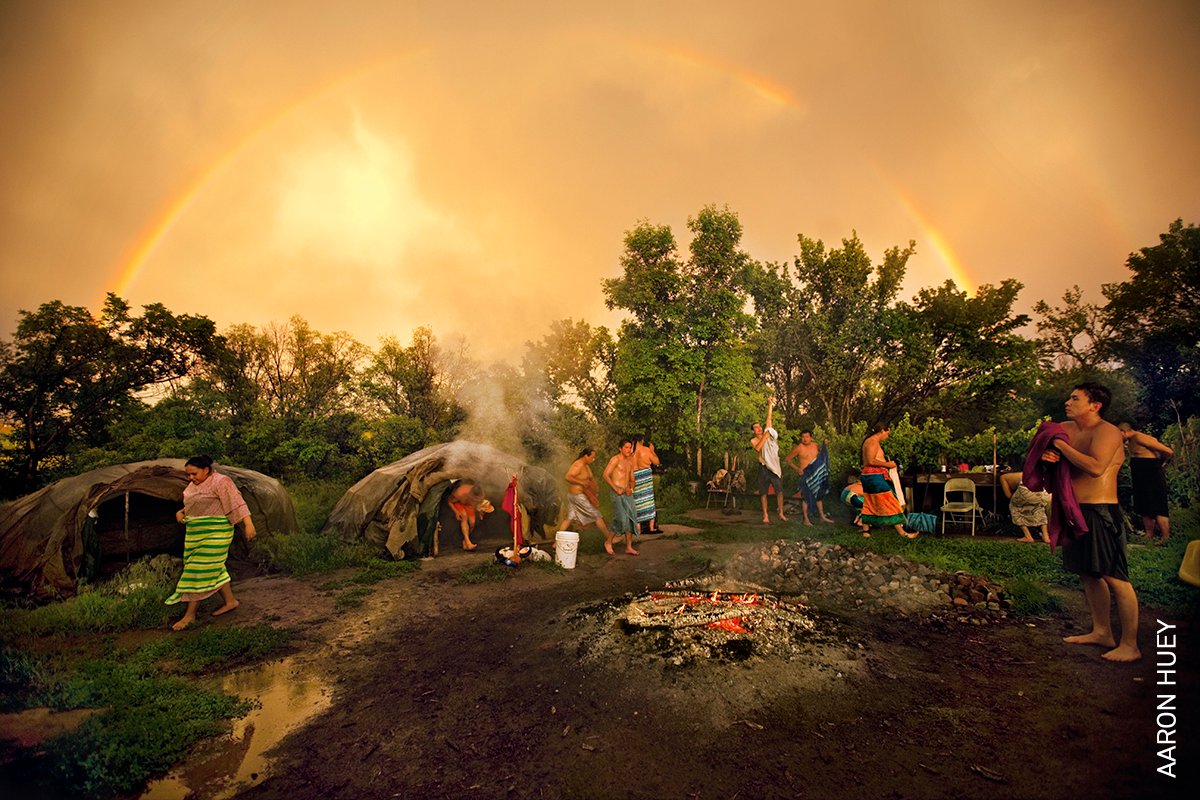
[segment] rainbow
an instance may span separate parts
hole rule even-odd
[[[900,188],[889,182],[897,199],[920,230],[922,235],[946,270],[950,278],[961,289],[972,295],[977,291],[977,285],[944,235],[931,223],[909,195]]]
[[[734,79],[757,95],[773,104],[802,112],[807,110],[806,105],[786,86],[761,73],[750,70],[738,64],[721,59],[672,43],[633,39],[632,44],[657,56],[664,57],[695,68],[715,72]]]
[[[123,298],[154,251],[207,186],[232,163],[262,137],[301,110],[348,86],[382,70],[422,54],[429,49],[423,47],[398,55],[392,54],[358,65],[321,83],[312,91],[280,108],[251,130],[189,182],[183,190],[172,198],[139,235],[134,246],[122,259],[114,277],[111,291]]]

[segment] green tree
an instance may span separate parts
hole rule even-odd
[[[916,243],[886,250],[881,264],[874,266],[855,233],[837,249],[827,250],[823,242],[799,235],[800,254],[794,259],[794,277],[778,264],[756,268],[749,284],[760,328],[755,340],[758,369],[767,377],[789,422],[796,425],[805,414],[832,431],[848,431],[853,422],[879,412],[871,404],[874,372],[892,348],[892,307]]]
[[[616,352],[616,345],[608,329],[603,326],[593,327],[585,322],[566,319],[552,322],[548,333],[538,342],[527,342],[522,368],[527,379],[555,409],[565,412],[571,409],[582,412],[590,422],[602,429],[607,429],[611,423],[616,393],[612,375]]]
[[[1037,346],[1018,332],[1030,322],[1027,315],[1014,313],[1012,307],[1023,285],[1009,278],[997,286],[981,285],[973,298],[949,281],[935,289],[921,289],[911,303],[899,303],[888,315],[890,349],[868,384],[873,390],[871,418],[894,419],[908,412],[917,422],[929,416],[946,417],[948,409],[963,409],[955,427],[959,432],[995,422],[996,412],[1008,403],[1038,372]]]
[[[687,222],[692,235],[687,262],[681,261],[671,228],[642,222],[626,234],[622,277],[604,281],[607,307],[627,310],[631,316],[620,328],[612,375],[618,388],[616,403],[617,418],[627,429],[646,431],[657,443],[683,450],[701,474],[703,449],[734,442],[734,432],[749,423],[757,402],[752,400],[753,369],[746,340],[754,321],[745,311],[751,259],[740,249],[742,228],[735,212],[708,206]]]
[[[1195,390],[1200,375],[1200,305],[1195,301],[1200,289],[1200,229],[1177,218],[1160,237],[1160,243],[1130,255],[1126,263],[1133,275],[1127,282],[1104,285],[1107,319],[1113,330],[1114,352],[1129,367],[1140,386],[1140,398],[1147,414],[1160,430],[1168,424],[1200,414],[1200,394]]]
[[[362,377],[362,391],[367,398],[377,403],[390,414],[414,418],[431,431],[445,431],[458,415],[453,399],[447,389],[448,376],[440,364],[444,358],[431,328],[424,326],[414,330],[410,346],[404,348],[395,337],[384,337],[379,348],[371,357]]]
[[[97,319],[84,307],[68,306],[59,301],[47,302],[33,312],[23,311],[13,341],[0,344],[0,411],[14,428],[15,462],[8,465],[14,480],[6,490],[30,490],[38,485],[44,466],[54,460],[67,467],[71,450],[80,446],[103,444],[109,424],[128,408],[140,402],[136,395],[154,386],[177,380],[194,372],[198,364],[214,355],[219,343],[212,321],[202,316],[174,315],[159,303],[145,306],[141,316],[133,316],[126,302],[110,292]]]
[[[1040,299],[1033,308],[1040,318],[1037,322],[1039,352],[1049,369],[1079,369],[1085,372],[1097,370],[1109,362],[1108,351],[1111,347],[1112,330],[1102,307],[1083,301],[1081,288],[1077,284],[1064,293],[1062,306],[1052,306]]]

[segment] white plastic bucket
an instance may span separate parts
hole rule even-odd
[[[566,569],[575,569],[576,560],[580,535],[576,532],[566,531],[558,531],[555,538],[555,561]]]

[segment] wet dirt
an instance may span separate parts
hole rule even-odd
[[[300,661],[292,657],[233,673],[222,681],[221,688],[224,692],[252,700],[257,705],[249,714],[233,723],[232,731],[227,735],[206,741],[194,749],[185,762],[174,769],[166,776],[150,783],[140,800],[184,800],[189,797],[225,800],[266,778],[270,764],[266,753],[287,734],[330,705],[332,692],[322,673],[311,660]]]
[[[526,798],[961,798],[993,795],[1020,798],[1162,798],[1182,796],[1186,782],[1159,775],[1155,673],[1157,613],[1144,609],[1139,641],[1146,658],[1136,665],[1103,662],[1097,648],[1064,645],[1060,637],[1078,632],[1087,614],[1074,594],[1064,615],[977,626],[919,616],[812,609],[830,632],[797,655],[690,659],[676,665],[648,650],[604,645],[587,609],[625,601],[697,572],[697,554],[726,561],[743,547],[667,539],[641,543],[642,557],[580,555],[577,569],[560,574],[526,567],[503,583],[465,585],[455,576],[481,559],[477,554],[451,553],[425,564],[420,573],[380,584],[361,610],[334,616],[327,598],[288,618],[309,630],[297,663],[308,660],[324,671],[333,688],[332,704],[274,749],[266,778],[236,796],[248,798]],[[1182,622],[1178,639],[1179,674],[1176,772],[1194,770],[1199,749],[1197,663],[1200,632]],[[241,622],[257,622],[294,598],[287,580],[242,583]]]

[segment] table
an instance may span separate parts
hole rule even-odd
[[[1000,502],[999,497],[1002,490],[999,484],[999,474],[983,472],[936,472],[916,475],[913,484],[914,504],[919,504],[921,511],[937,511],[942,505],[941,497],[944,485],[950,478],[966,478],[976,484],[979,505],[986,511],[997,511]],[[932,502],[934,494],[938,497],[936,503]]]

